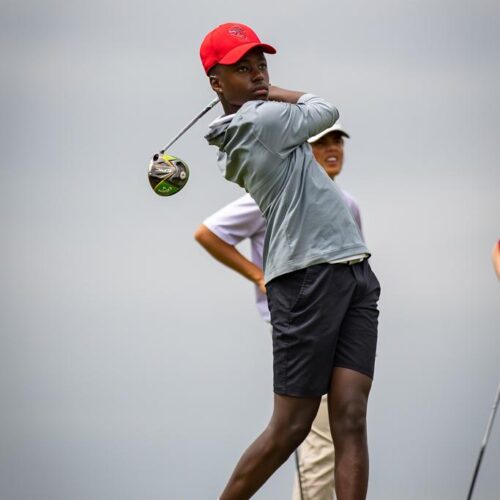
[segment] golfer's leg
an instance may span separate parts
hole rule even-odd
[[[299,398],[274,394],[274,411],[268,426],[260,436],[253,442],[240,459],[232,475],[219,500],[245,500],[250,498],[287,459],[307,435],[318,409],[321,397]]]
[[[335,450],[335,486],[338,500],[365,500],[367,491],[369,466],[366,425],[367,402],[372,382],[371,378],[356,371],[344,368],[334,368],[331,381],[331,385],[328,398],[330,422]]]
[[[322,399],[315,419],[312,424],[311,430],[303,442],[298,449],[300,476],[302,488],[302,499],[297,472],[294,483],[293,500],[332,500],[334,497],[334,451],[329,421],[327,399],[325,395]]]

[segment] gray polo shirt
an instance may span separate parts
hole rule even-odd
[[[213,122],[206,137],[209,143],[218,147],[218,164],[225,178],[242,186],[257,203],[266,220],[266,232],[264,246],[264,267],[266,283],[280,275],[312,265],[369,253],[356,223],[339,190],[314,158],[307,139],[332,125],[338,118],[338,111],[326,101],[310,94],[305,94],[294,104],[270,101],[248,101],[233,115],[224,117]]]

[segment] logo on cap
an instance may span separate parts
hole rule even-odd
[[[244,28],[238,25],[235,25],[228,29],[228,33],[233,36],[242,40],[244,40],[248,39],[247,33],[246,32]]]

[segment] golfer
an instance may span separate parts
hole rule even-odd
[[[323,99],[312,95],[271,86],[264,53],[275,53],[275,48],[261,42],[250,27],[236,23],[225,23],[207,34],[200,47],[200,56],[211,86],[221,100],[225,115],[211,124],[206,140],[218,148],[218,164],[225,178],[240,185],[252,196],[266,219],[264,250],[264,275],[273,332],[274,409],[268,426],[243,454],[220,497],[224,500],[240,500],[250,498],[303,441],[309,433],[323,394],[327,394],[331,431],[336,451],[335,468],[336,493],[339,500],[365,498],[368,484],[368,456],[366,432],[366,408],[372,381],[377,337],[379,284],[368,263],[369,253],[356,223],[339,190],[315,160],[307,139],[332,126],[338,118],[338,111]]]
[[[253,199],[247,194],[227,205],[206,219],[196,230],[195,238],[214,258],[236,271],[254,283],[257,308],[264,321],[270,323],[270,317],[265,290],[262,263],[265,229],[265,220]],[[317,415],[312,424],[311,430],[299,449],[298,456],[298,469],[294,483],[293,500],[331,500],[334,496],[334,451],[328,416],[327,398],[323,395]],[[323,168],[332,181],[342,172],[344,160],[344,139],[350,136],[337,121],[332,127],[309,139],[315,159]],[[359,208],[353,197],[342,189],[342,195],[359,227],[361,230],[361,220]],[[249,240],[251,247],[251,261],[239,252],[235,246],[245,239]]]

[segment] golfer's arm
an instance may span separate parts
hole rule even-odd
[[[234,246],[227,243],[216,235],[203,224],[199,226],[194,235],[197,242],[202,246],[217,260],[228,267],[234,270],[252,282],[258,284],[263,281],[263,270],[257,266],[240,253]]]
[[[287,90],[273,85],[269,86],[269,94],[268,99],[271,100],[293,104],[297,103],[298,99],[306,93],[304,92]]]

